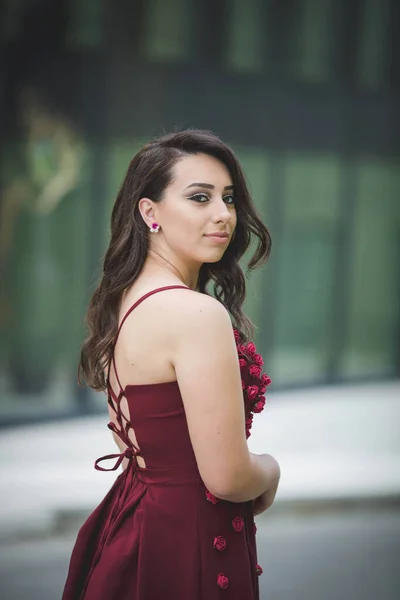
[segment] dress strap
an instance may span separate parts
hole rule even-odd
[[[165,290],[176,289],[186,289],[190,290],[189,286],[174,285],[166,286],[152,290],[148,292],[142,296],[128,309],[123,318],[119,326],[115,340],[113,346],[112,359],[109,364],[108,369],[107,379],[107,383],[109,382],[111,363],[112,361],[116,378],[121,391],[123,389],[117,372],[114,353],[116,344],[121,330],[124,323],[133,310],[146,299],[156,293],[161,292]]]

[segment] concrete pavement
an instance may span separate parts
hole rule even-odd
[[[275,507],[290,505],[294,507],[316,502],[327,503],[347,501],[383,501],[400,499],[400,380],[395,381],[308,389],[286,392],[269,392],[265,410],[255,418],[249,447],[252,452],[269,452],[280,462],[282,474]],[[95,471],[92,464],[97,457],[118,452],[106,423],[108,414],[54,423],[26,426],[0,432],[0,496],[3,500],[0,515],[0,538],[49,534],[56,528],[61,516],[88,514],[101,500],[118,474]]]

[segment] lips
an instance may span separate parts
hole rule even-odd
[[[229,234],[225,232],[212,232],[214,233],[206,234],[206,237],[217,237],[223,239],[227,239],[229,236]]]

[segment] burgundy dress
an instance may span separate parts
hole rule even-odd
[[[124,458],[128,459],[127,467],[116,479],[109,492],[80,529],[72,554],[62,600],[253,600],[259,599],[259,578],[263,569],[258,565],[252,502],[235,503],[218,499],[209,492],[201,479],[192,447],[178,384],[174,382],[156,384],[128,385],[116,395],[108,384],[108,402],[115,412],[118,426],[109,422],[108,427],[120,436],[127,447],[124,453],[106,456],[96,460],[95,468],[99,470],[117,470]],[[265,391],[271,380],[261,370],[263,362],[253,343],[241,344],[241,334],[234,329],[241,371],[246,417],[246,437],[250,436],[253,414],[264,410]],[[140,468],[135,457],[140,453],[128,437],[130,423],[121,412],[120,401],[126,397],[129,413],[146,467]],[[126,318],[137,305],[154,293],[183,286],[166,286],[152,291],[141,298],[129,309],[120,326],[117,337]],[[115,464],[109,469],[99,466],[105,459],[116,459]]]

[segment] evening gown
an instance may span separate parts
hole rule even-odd
[[[259,578],[263,569],[257,564],[256,533],[252,501],[237,503],[218,499],[208,490],[201,479],[189,435],[184,408],[177,381],[128,386],[116,393],[107,382],[108,402],[115,414],[115,422],[107,426],[118,435],[127,447],[123,453],[105,456],[96,460],[95,467],[98,471],[117,470],[125,457],[127,466],[116,479],[108,493],[80,529],[72,554],[62,600],[259,600]],[[238,352],[245,408],[246,438],[250,436],[254,414],[263,411],[266,389],[271,380],[262,370],[263,361],[252,342],[246,342],[238,329],[233,329]],[[121,323],[117,336],[130,313],[150,295],[169,289],[185,288],[181,286],[167,286],[153,290],[142,297],[128,310]],[[132,426],[141,452],[127,436]],[[124,415],[120,405],[122,398],[126,399],[129,412]],[[144,458],[147,467],[141,468],[135,458],[140,455]],[[113,459],[116,463],[108,469],[99,463]],[[113,356],[112,360],[117,381],[118,377]]]

